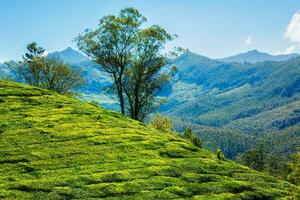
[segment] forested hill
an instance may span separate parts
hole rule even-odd
[[[162,133],[133,120],[124,117],[117,113],[110,111],[106,111],[87,103],[83,103],[75,99],[59,95],[54,92],[6,81],[0,81],[0,199],[74,199],[95,198],[130,199],[134,198],[155,199],[189,198],[206,199],[294,199],[299,198],[299,188],[288,183],[276,179],[263,173],[257,172],[228,160],[224,160],[204,149],[196,147],[188,140],[173,134]]]
[[[179,127],[193,126],[206,143],[209,148],[214,149],[220,146],[226,153],[226,155],[232,158],[252,147],[259,140],[272,137],[273,142],[282,144],[272,149],[283,156],[295,151],[296,147],[300,145],[300,133],[299,129],[300,115],[299,109],[300,87],[300,57],[295,58],[280,62],[268,61],[254,63],[226,63],[219,61],[209,59],[187,51],[172,63],[178,67],[178,71],[172,81],[171,86],[167,92],[169,101],[168,103],[162,106],[161,111],[175,119]],[[285,140],[281,140],[284,134],[286,136]],[[280,134],[280,138],[276,137]]]

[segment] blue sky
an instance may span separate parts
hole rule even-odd
[[[63,49],[69,46],[76,47],[72,40],[85,29],[96,27],[99,19],[105,15],[112,14],[117,14],[120,9],[130,6],[137,8],[148,19],[147,25],[156,24],[161,25],[170,32],[180,36],[167,47],[178,46],[189,49],[194,52],[213,58],[225,57],[252,49],[256,49],[274,54],[279,53],[300,52],[300,0],[253,0],[249,1],[237,0],[148,0],[45,0],[0,0],[0,62],[12,59],[20,59],[25,50],[26,44],[34,40],[50,52]]]

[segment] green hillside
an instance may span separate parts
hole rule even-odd
[[[214,151],[219,148],[223,151],[228,158],[233,159],[262,143],[268,148],[266,150],[269,155],[285,158],[286,164],[288,161],[288,156],[296,151],[300,144],[300,131],[299,127],[300,121],[300,114],[299,110],[300,102],[300,57],[278,62],[272,61],[268,61],[253,63],[226,63],[200,56],[194,53],[187,51],[176,59],[171,63],[178,67],[178,71],[175,75],[167,93],[168,102],[160,107],[160,112],[172,118],[178,130],[183,130],[187,127],[192,127],[194,132],[204,141],[204,146]]]
[[[9,82],[0,81],[0,199],[67,199],[102,198],[121,199],[166,199],[179,198],[214,199],[299,199],[300,189],[286,182],[280,181],[272,177],[240,165],[228,160],[224,161],[208,151],[194,146],[187,140],[173,134],[161,133],[140,123],[121,116],[117,113],[103,110],[89,104],[45,90]]]

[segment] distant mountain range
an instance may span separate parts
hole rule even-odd
[[[300,57],[291,58],[280,62],[276,61],[268,61],[252,63],[248,62],[239,63],[237,62],[225,62],[204,57],[191,52],[187,51],[176,59],[171,64],[177,66],[178,72],[172,80],[170,84],[169,91],[165,92],[168,102],[160,108],[160,112],[173,118],[178,130],[189,126],[193,128],[205,142],[208,148],[215,150],[220,147],[229,158],[234,158],[239,154],[255,146],[255,144],[264,140],[270,154],[283,155],[293,152],[300,143]],[[272,144],[280,144],[273,147]]]
[[[253,63],[265,61],[281,61],[286,60],[299,56],[299,54],[291,54],[273,55],[269,55],[271,54],[261,52],[256,49],[250,51],[225,58],[219,59],[220,61],[227,62],[236,62],[241,63],[246,62]]]
[[[243,53],[242,53],[228,57],[219,59],[211,59],[207,57],[199,55],[188,50],[176,60],[177,63],[182,62],[188,62],[190,65],[183,64],[182,66],[189,68],[191,68],[193,64],[199,65],[199,61],[201,60],[204,62],[216,62],[216,61],[229,63],[230,62],[244,63],[245,62],[253,63],[267,61],[282,61],[297,57],[300,55],[295,53],[291,54],[273,55],[266,53],[261,52],[256,49]],[[58,58],[71,65],[76,65],[84,63],[89,63],[92,61],[88,57],[76,50],[70,47],[69,47],[61,51],[56,51],[49,54],[48,53],[48,57],[53,58]],[[0,72],[7,73],[9,70],[5,65],[0,63]],[[187,57],[188,61],[185,59]]]

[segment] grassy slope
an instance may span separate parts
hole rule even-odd
[[[194,146],[188,141],[176,135],[160,133],[137,122],[123,117],[116,113],[99,109],[89,104],[44,90],[14,83],[0,81],[0,199],[10,198],[29,199],[48,199],[99,198],[109,197],[113,199],[123,198],[158,199],[182,198],[211,199],[276,199],[281,197],[292,198],[300,192],[299,188],[230,161],[219,161],[214,154]]]

